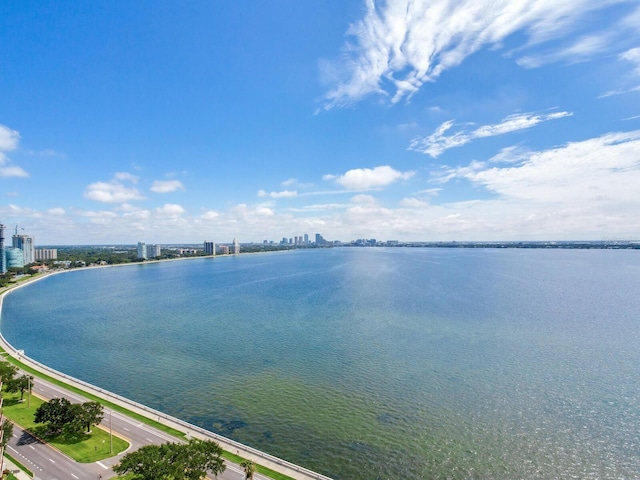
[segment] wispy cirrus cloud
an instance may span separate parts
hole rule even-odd
[[[570,112],[563,111],[545,114],[526,113],[509,115],[497,124],[484,125],[470,131],[460,130],[451,134],[447,134],[455,125],[453,120],[442,123],[431,135],[424,137],[418,137],[411,141],[408,150],[425,153],[435,158],[448,149],[462,146],[476,139],[495,136],[530,128],[543,122],[570,116]]]
[[[525,40],[521,50],[556,40],[565,39],[579,29],[588,14],[620,4],[635,5],[634,0],[574,0],[570,2],[551,0],[492,1],[486,0],[390,0],[378,2],[367,0],[365,17],[349,26],[347,34],[352,41],[345,45],[340,62],[321,61],[321,74],[333,86],[324,98],[324,109],[349,105],[375,93],[390,97],[392,103],[411,97],[427,82],[435,81],[443,72],[459,65],[474,52],[486,48],[501,48],[504,41],[518,31]],[[582,37],[572,43],[552,46],[541,57],[529,56],[519,61],[526,66],[537,66],[550,61],[583,59],[614,47],[621,31],[639,30],[624,19],[616,18],[598,25],[602,32]],[[619,29],[613,29],[611,24],[617,22]]]
[[[400,180],[407,180],[414,176],[415,172],[411,171],[405,172],[398,171],[389,166],[386,165],[373,168],[351,169],[344,174],[338,176],[329,174],[322,178],[327,181],[332,180],[348,190],[365,190],[382,188]]]

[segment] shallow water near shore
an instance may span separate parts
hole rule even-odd
[[[448,478],[640,478],[640,294],[640,253],[636,251],[364,248],[338,248],[192,260],[89,270],[53,276],[9,294],[4,301],[1,328],[6,339],[29,356],[56,369],[221,434],[341,480]]]

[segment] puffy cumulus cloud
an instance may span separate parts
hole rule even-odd
[[[533,127],[543,122],[571,116],[570,112],[562,111],[545,114],[526,113],[509,115],[497,124],[484,125],[470,131],[460,130],[451,134],[447,134],[455,124],[451,120],[442,123],[431,135],[424,137],[418,137],[411,141],[409,150],[425,153],[435,158],[448,149],[462,146],[476,139],[501,135]]]
[[[199,217],[203,220],[208,221],[214,220],[220,217],[220,213],[216,211],[212,210],[208,210]]]
[[[400,180],[407,180],[414,176],[415,172],[411,171],[405,172],[398,171],[387,165],[373,168],[354,169],[347,171],[343,176],[327,175],[323,176],[323,180],[334,180],[340,185],[348,190],[361,190],[378,189],[389,185]]]
[[[150,189],[152,192],[159,193],[169,193],[178,190],[184,190],[184,186],[181,181],[175,180],[170,180],[164,181],[156,180],[153,184]]]
[[[20,137],[19,133],[17,131],[13,130],[6,126],[0,124],[0,151],[10,151],[16,149],[18,145]]]
[[[0,124],[0,178],[19,177],[26,178],[30,176],[24,169],[16,165],[11,165],[9,159],[4,152],[15,150],[18,147],[20,136],[18,132]]]
[[[179,216],[185,213],[185,209],[181,205],[175,204],[166,204],[162,206],[155,209],[158,215],[174,216]]]
[[[278,192],[268,192],[264,190],[258,190],[258,196],[263,197],[268,197],[276,199],[279,198],[290,198],[297,197],[298,195],[297,191],[286,190]]]
[[[324,109],[348,105],[374,93],[388,97],[395,103],[416,93],[424,83],[437,80],[442,73],[459,65],[473,53],[486,48],[502,48],[505,40],[518,32],[525,41],[520,50],[547,45],[545,58],[523,60],[530,65],[563,59],[570,61],[614,49],[624,32],[637,32],[637,27],[625,21],[629,8],[612,9],[615,4],[634,5],[633,0],[575,0],[568,2],[549,0],[494,1],[489,0],[388,0],[379,2],[367,0],[364,18],[350,25],[347,34],[349,38],[339,62],[321,61],[321,76],[333,86],[324,98]],[[609,9],[598,26],[602,30],[590,38],[573,39],[574,34],[594,11]]]
[[[84,197],[88,199],[106,203],[116,203],[127,202],[133,200],[142,200],[144,198],[136,188],[127,186],[114,180],[111,182],[95,182],[86,187],[84,194]]]
[[[138,181],[138,177],[127,172],[117,172],[111,181],[107,182],[96,182],[87,186],[84,193],[85,198],[105,203],[125,203],[134,200],[143,200],[144,198],[137,188],[130,185],[131,184],[135,185]]]

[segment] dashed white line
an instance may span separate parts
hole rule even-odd
[[[79,479],[79,477],[72,473],[71,472],[71,476],[77,479]]]
[[[48,460],[52,463],[55,464],[56,463],[53,459],[49,458]]]
[[[95,463],[105,469],[106,469],[110,468],[100,462],[98,461]]]

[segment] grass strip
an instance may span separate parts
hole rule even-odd
[[[116,435],[110,438],[110,433],[95,425],[90,433],[84,433],[74,436],[68,436],[60,434],[52,435],[48,433],[45,425],[34,423],[34,415],[37,408],[45,402],[39,398],[32,395],[30,401],[19,402],[19,393],[7,395],[5,392],[3,410],[4,415],[17,425],[33,434],[38,438],[46,442],[79,463],[90,463],[108,458],[127,449],[130,444]],[[114,446],[111,452],[111,441]]]
[[[33,478],[34,476],[33,472],[32,472],[26,467],[12,456],[9,454],[5,452],[4,456],[8,459],[17,467],[28,475]]]

